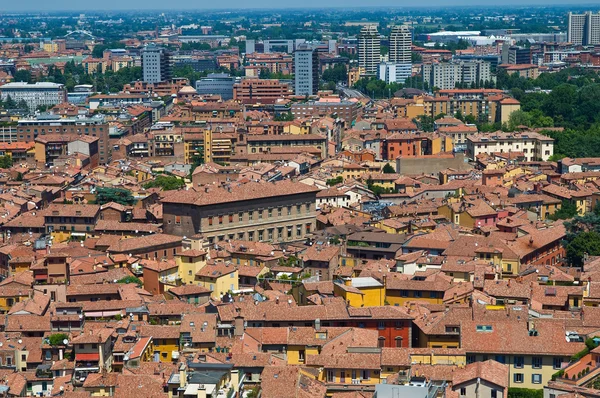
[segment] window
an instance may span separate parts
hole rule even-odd
[[[535,384],[541,384],[542,380],[542,375],[540,374],[532,374],[532,383]]]
[[[280,207],[278,207],[278,216],[281,217],[282,215],[282,208]]]
[[[378,329],[381,330],[385,329],[385,321],[378,321]]]
[[[243,212],[239,212],[238,215],[238,221],[241,222],[243,221]]]
[[[264,239],[264,230],[259,230],[258,233],[258,240],[261,241]]]
[[[340,383],[345,383],[346,381],[345,371],[341,371],[340,376]]]
[[[209,226],[212,226],[213,224],[213,217],[208,217],[208,222]]]
[[[492,330],[492,326],[490,325],[477,325],[476,327],[476,331],[479,332],[491,332]]]
[[[381,348],[385,347],[385,337],[379,337],[378,340],[378,347]]]
[[[274,209],[270,208],[268,210],[268,217],[271,218],[273,214],[273,210]]]
[[[460,396],[466,396],[466,389],[467,388],[464,387],[460,388]]]
[[[370,370],[363,370],[362,373],[362,379],[366,380],[370,380]]]
[[[223,216],[221,215],[219,216],[218,217],[219,225],[222,225],[223,223]]]
[[[402,346],[402,337],[396,337],[395,340],[395,347],[397,348],[401,348]]]
[[[299,362],[302,362],[302,364],[305,360],[305,350],[299,350]]]
[[[327,373],[327,381],[330,382],[334,382],[335,380],[335,374],[333,370],[328,370]]]
[[[92,349],[97,349],[98,347],[98,345],[96,344],[92,344]]]
[[[532,357],[532,366],[534,369],[538,369],[542,367],[542,358],[540,357]]]
[[[556,369],[560,369],[562,366],[562,357],[554,357],[553,360],[553,368]]]
[[[496,361],[502,364],[505,364],[506,363],[505,356],[503,355],[496,355],[495,358]]]
[[[524,364],[524,358],[521,356],[515,356],[514,359],[514,367],[517,368],[523,368]]]
[[[414,296],[415,298],[419,298],[422,297],[422,292],[420,291],[414,291]]]
[[[401,290],[401,297],[408,297],[408,291],[406,290]]]
[[[514,383],[523,383],[524,378],[522,373],[514,373],[513,379],[514,381]]]
[[[181,223],[181,216],[175,216],[175,224],[180,225]]]
[[[398,329],[402,329],[404,326],[403,321],[397,321],[399,320],[395,321],[395,328]]]
[[[476,362],[476,357],[473,355],[468,355],[467,354],[466,359],[467,364],[470,364]]]
[[[249,220],[252,221],[253,219],[253,217],[254,211],[250,211],[248,212]]]
[[[491,391],[491,398],[497,398],[497,390],[493,389]]]
[[[292,211],[292,206],[288,206],[287,209],[287,215],[291,215]]]
[[[229,218],[229,223],[233,223],[233,216],[234,218],[233,214],[230,214],[228,218]]]

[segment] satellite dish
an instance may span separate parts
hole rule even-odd
[[[64,345],[68,345],[69,342],[68,339],[64,339],[63,342]]]
[[[22,342],[21,338],[20,340],[19,338],[18,343],[21,344]]]
[[[79,319],[83,319],[83,314],[79,314]]]

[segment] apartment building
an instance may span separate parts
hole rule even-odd
[[[487,81],[492,81],[496,78],[491,74],[491,63],[478,60],[472,61],[449,62],[431,63],[424,63],[422,68],[423,78],[428,84],[430,88],[436,87],[439,89],[451,89],[455,88],[457,84],[464,84],[470,86],[474,85],[480,87]]]
[[[378,66],[381,58],[380,51],[380,42],[381,40],[376,25],[366,25],[361,30],[358,36],[358,45],[359,67],[364,69],[366,74],[371,75],[376,75],[378,71]]]
[[[360,115],[362,110],[361,105],[357,102],[342,100],[339,98],[322,98],[316,101],[298,102],[292,104],[291,111],[295,118],[303,118],[311,116],[321,117],[332,116],[343,119],[349,123],[356,119]]]
[[[272,73],[280,73],[286,75],[292,74],[293,70],[293,59],[292,55],[284,53],[253,53],[246,55],[246,62],[248,66],[262,70],[266,70]]]
[[[156,83],[169,80],[172,75],[171,54],[167,49],[159,47],[152,43],[143,48],[141,56],[143,75],[143,81],[149,83]]]
[[[511,133],[497,132],[489,133],[474,134],[467,137],[467,156],[474,159],[481,153],[492,154],[498,152],[523,152],[526,161],[533,161],[538,160],[547,161],[553,154],[554,139],[535,132],[515,132]]]
[[[313,95],[317,94],[319,86],[319,58],[317,50],[311,46],[304,44],[299,46],[294,53],[294,94],[298,96]]]
[[[102,164],[109,163],[112,159],[112,150],[109,141],[109,125],[103,116],[95,116],[91,118],[62,118],[58,115],[38,115],[40,116],[23,119],[19,119],[17,127],[17,136],[19,141],[33,141],[37,138],[46,135],[59,135],[70,141],[74,140],[80,136],[98,137],[98,161]]]
[[[90,234],[93,234],[94,228],[99,214],[100,206],[96,205],[65,205],[52,203],[39,214],[44,217],[47,234],[52,234],[56,242],[62,242],[74,238],[84,238]]]
[[[328,153],[327,138],[317,134],[304,134],[300,135],[290,134],[284,134],[280,135],[274,134],[264,134],[262,135],[250,135],[242,136],[242,140],[236,145],[236,153],[240,154],[265,153],[270,152],[272,148],[296,148],[300,149],[315,148],[320,151],[320,155],[321,159],[325,159]]]
[[[285,98],[292,94],[290,84],[281,82],[275,79],[264,79],[248,78],[234,84],[233,90],[233,99],[239,101],[244,104],[274,104],[278,99]]]
[[[316,228],[316,195],[319,188],[286,180],[271,183],[261,182],[251,182],[244,184],[233,183],[226,186],[200,188],[199,192],[194,190],[174,192],[163,199],[164,233],[181,236],[192,236],[200,233],[210,243],[232,239],[255,241],[274,241],[281,242],[302,240]]]

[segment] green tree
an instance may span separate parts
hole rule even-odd
[[[5,169],[12,167],[13,163],[12,157],[11,157],[7,155],[3,155],[5,156],[0,156],[0,168]]]
[[[17,106],[16,102],[14,101],[10,95],[9,94],[4,102],[4,108],[7,109],[15,109]]]
[[[396,172],[393,166],[388,163],[386,163],[382,170],[384,174],[391,174],[396,173]]]
[[[129,190],[117,188],[107,188],[101,187],[97,188],[96,201],[95,199],[96,204],[102,205],[107,203],[112,202],[118,203],[125,206],[132,206],[136,201],[132,194]]]
[[[596,256],[600,255],[600,233],[593,231],[583,232],[576,235],[566,246],[566,255],[567,259],[572,266],[582,266],[584,255]]]
[[[144,284],[143,283],[139,278],[129,275],[131,276],[127,276],[117,281],[117,283],[126,284],[135,284],[139,287],[140,287]]]
[[[147,183],[142,186],[146,189],[153,188],[162,188],[163,191],[176,190],[184,187],[185,183],[182,179],[175,176],[163,175],[158,175],[154,180]]]
[[[510,113],[509,120],[507,124],[507,128],[511,131],[517,130],[519,126],[523,125],[528,127],[531,126],[531,117],[528,113],[521,110],[517,110]]]
[[[275,121],[292,121],[294,120],[294,116],[292,112],[290,111],[282,113],[281,113],[277,115],[272,119]]]
[[[576,204],[569,200],[563,200],[560,209],[549,217],[553,220],[566,219],[570,219],[574,217],[578,214]]]
[[[343,177],[341,176],[339,176],[334,178],[326,180],[326,184],[329,186],[333,186],[339,184],[343,182]]]
[[[68,335],[64,333],[57,333],[49,336],[48,339],[49,345],[54,346],[63,345],[63,341],[68,339]]]

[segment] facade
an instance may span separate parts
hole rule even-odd
[[[338,118],[342,118],[349,123],[356,119],[360,115],[361,109],[360,103],[336,99],[334,100],[322,99],[318,101],[297,102],[292,104],[291,111],[295,118],[301,118],[311,116],[319,116],[321,117],[333,115]]]
[[[510,133],[496,132],[494,133],[484,133],[471,135],[467,137],[467,155],[472,158],[476,158],[480,154],[485,153],[489,154],[499,152],[523,152],[526,161],[534,161],[540,159],[543,161],[547,161],[549,157],[553,155],[553,151],[554,139],[535,132]]]
[[[318,52],[310,46],[306,45],[301,45],[294,53],[294,94],[298,96],[313,95],[317,94],[319,86],[319,61]]]
[[[411,64],[411,54],[412,40],[410,31],[406,25],[402,25],[400,26],[394,26],[391,31],[389,37],[389,62],[397,64]]]
[[[142,51],[142,57],[143,81],[149,83],[156,83],[169,80],[171,79],[171,57],[169,52],[165,49],[152,44],[145,47]]]
[[[296,241],[304,239],[306,235],[315,230],[316,216],[316,198],[317,188],[300,183],[285,180],[272,183],[249,182],[245,184],[214,188],[207,187],[199,191],[178,192],[168,196],[163,201],[163,216],[165,233],[180,236],[191,236],[201,233],[209,243],[231,239],[255,241]]]
[[[380,37],[376,25],[367,25],[362,28],[358,36],[358,44],[359,66],[360,68],[364,68],[366,74],[371,75],[376,75],[378,71],[378,67],[380,59]]]
[[[239,82],[234,84],[233,89],[233,99],[241,102],[244,104],[274,104],[278,99],[287,97],[291,94],[289,84],[273,79],[268,80],[264,79],[243,79]]]
[[[531,49],[517,46],[511,46],[506,42],[502,47],[502,55],[501,59],[503,64],[510,64],[514,65],[529,64],[531,63]]]
[[[211,73],[206,77],[202,78],[196,82],[196,90],[199,95],[219,95],[224,101],[233,99],[233,88],[235,81],[235,77],[224,73]]]
[[[600,13],[595,14],[590,11],[588,11],[583,14],[575,14],[571,12],[568,13],[568,20],[567,41],[575,45],[593,45],[600,44]]]
[[[428,83],[430,88],[436,87],[440,89],[453,89],[457,83],[480,87],[482,82],[491,81],[494,79],[491,73],[490,63],[483,61],[463,61],[459,62],[437,63],[427,63],[423,64],[423,80]]]
[[[407,78],[411,77],[412,73],[412,64],[408,63],[402,63],[404,64],[389,62],[379,64],[378,78],[388,83],[404,83]]]
[[[5,102],[9,97],[18,104],[21,101],[25,101],[28,107],[31,112],[35,111],[38,107],[49,107],[66,102],[67,98],[65,85],[61,84],[48,82],[37,82],[33,84],[18,82],[3,84],[0,89],[0,98]]]
[[[33,141],[42,136],[47,135],[55,135],[60,136],[69,141],[77,139],[80,135],[84,135],[98,138],[98,160],[102,165],[110,162],[112,158],[112,150],[109,141],[109,126],[104,117],[82,118],[62,118],[56,115],[44,116],[41,115],[33,118],[22,119],[18,121],[17,130],[17,136],[19,141]]]

